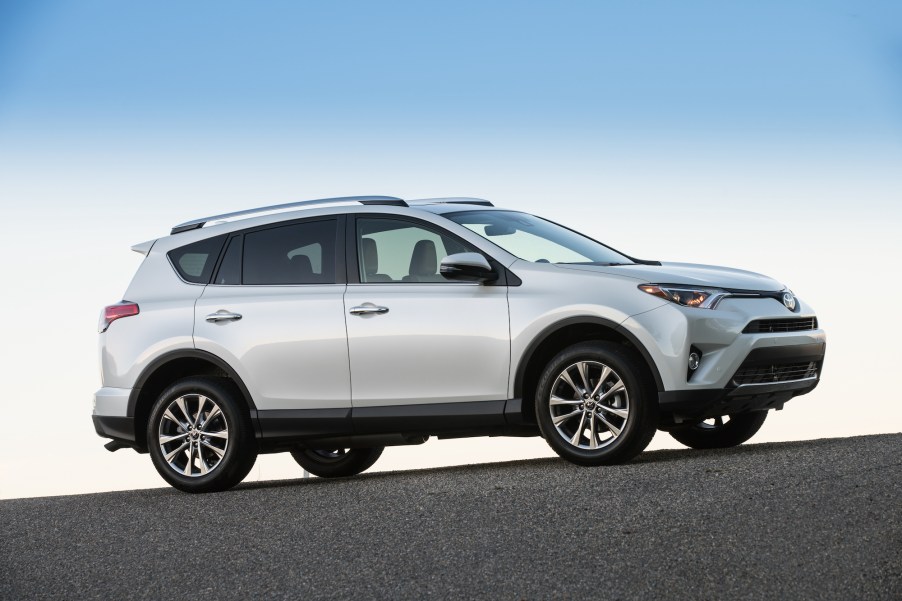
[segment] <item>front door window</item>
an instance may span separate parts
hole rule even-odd
[[[442,259],[449,255],[473,250],[455,239],[415,223],[403,220],[374,218],[357,218],[357,229],[360,283],[449,283],[439,272],[439,266]]]

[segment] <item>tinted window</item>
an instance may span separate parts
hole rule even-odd
[[[335,219],[289,225],[247,233],[244,237],[243,260],[243,285],[322,284],[335,282],[335,258],[336,224]]]
[[[214,283],[220,285],[236,285],[240,284],[241,272],[241,257],[242,237],[239,235],[231,238],[228,244],[217,274]]]
[[[443,283],[448,282],[439,272],[440,260],[449,255],[473,250],[451,237],[407,221],[390,219],[377,219],[357,218],[357,236],[360,279],[361,283],[389,283],[398,282],[413,283],[420,282]]]
[[[188,282],[203,284],[209,283],[214,267],[225,240],[225,236],[218,236],[196,242],[173,250],[168,253],[171,262],[181,277]]]

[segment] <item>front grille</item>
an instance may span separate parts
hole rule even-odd
[[[743,333],[769,333],[790,332],[812,330],[817,329],[818,323],[816,317],[808,317],[806,318],[772,319],[765,319],[755,320],[749,323],[743,331]]]
[[[794,381],[817,376],[817,362],[808,362],[747,367],[740,368],[733,377],[734,387],[746,384],[755,384]]]

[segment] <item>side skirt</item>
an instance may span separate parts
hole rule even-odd
[[[509,400],[405,405],[327,409],[258,410],[257,417],[261,435],[258,440],[261,452],[279,452],[298,446],[316,447],[320,445],[353,447],[401,445],[422,443],[430,436],[449,438],[480,436],[540,436],[537,426],[524,423],[520,410],[520,399]]]

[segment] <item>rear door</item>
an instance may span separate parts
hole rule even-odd
[[[303,220],[249,230],[230,237],[215,276],[196,303],[194,336],[196,347],[219,356],[236,370],[250,391],[261,417],[292,419],[311,417],[350,419],[350,375],[342,297],[345,290],[343,260],[339,255],[344,246],[339,223],[344,217]]]

